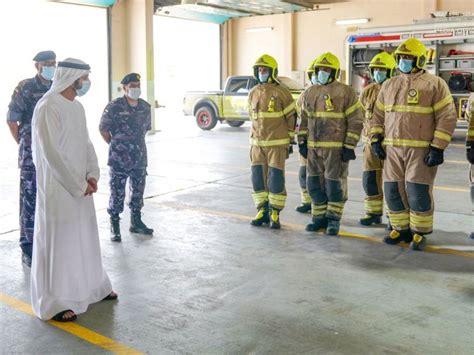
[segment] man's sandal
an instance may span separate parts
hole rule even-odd
[[[103,301],[116,300],[118,298],[118,294],[117,294],[113,292],[111,293],[103,299]]]
[[[52,320],[59,322],[71,322],[76,320],[77,319],[77,315],[71,310],[66,310],[56,314],[53,318],[52,316]],[[68,313],[73,313],[73,316],[68,318],[63,317]]]

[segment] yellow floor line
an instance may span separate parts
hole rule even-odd
[[[150,201],[151,203],[180,210],[189,210],[201,213],[245,221],[250,221],[253,217],[239,214],[219,211],[187,205],[170,202],[160,202]],[[474,253],[456,250],[443,247],[431,246],[427,246],[424,251],[433,253],[455,255],[474,259]],[[342,237],[362,240],[384,244],[382,238],[360,234],[343,231],[340,231],[339,236]],[[305,226],[301,224],[282,223],[282,228],[284,229],[302,232]],[[405,248],[409,248],[409,244],[402,243],[398,245]]]
[[[458,144],[453,143],[449,144],[449,147],[453,147],[464,148],[467,146],[464,144]]]
[[[445,163],[459,164],[462,165],[469,165],[471,164],[467,161],[457,160],[444,160]]]
[[[143,353],[122,344],[100,334],[90,330],[73,322],[63,323],[50,320],[51,321],[46,322],[53,326],[71,334],[87,342],[114,353],[117,354],[143,354]],[[30,305],[0,292],[0,302],[1,302],[19,311],[31,316],[35,316]]]

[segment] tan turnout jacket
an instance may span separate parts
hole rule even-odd
[[[362,141],[365,143],[369,143],[370,129],[370,122],[373,116],[373,113],[376,101],[381,88],[381,84],[376,83],[372,83],[365,87],[362,92],[360,96],[360,102],[362,109],[364,117],[364,121],[362,133]]]
[[[363,123],[363,119],[359,101],[355,92],[350,86],[335,81],[327,85],[314,85],[306,89],[299,98],[297,103],[298,121],[298,138],[300,142],[307,137],[308,143],[308,147],[317,148],[341,148],[344,146],[350,149],[354,149],[359,141]]]
[[[457,117],[452,97],[445,81],[441,78],[423,71],[415,74],[401,74],[384,82],[375,105],[374,114],[371,121],[370,138],[380,133],[384,138],[384,144],[399,147],[406,147],[425,148],[431,146],[441,149],[445,149],[449,143],[456,125]]]
[[[294,99],[288,89],[280,85],[274,83],[272,84],[260,84],[256,86],[250,91],[248,99],[249,113],[252,124],[250,136],[251,145],[265,147],[288,146],[293,139],[295,134],[296,115]]]

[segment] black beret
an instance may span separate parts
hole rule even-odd
[[[33,61],[38,62],[52,60],[56,60],[56,56],[55,52],[49,50],[47,51],[42,51],[36,54],[36,55],[33,59]]]
[[[135,73],[132,73],[128,74],[122,79],[121,84],[126,85],[131,82],[139,82],[141,78],[140,74]]]

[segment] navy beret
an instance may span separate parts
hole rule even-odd
[[[34,58],[33,57],[33,61],[38,62],[52,60],[56,60],[56,56],[55,52],[49,50],[47,51],[42,51],[36,54]]]
[[[128,74],[122,79],[121,84],[126,85],[131,82],[139,82],[141,78],[140,74],[135,73],[132,73]]]

